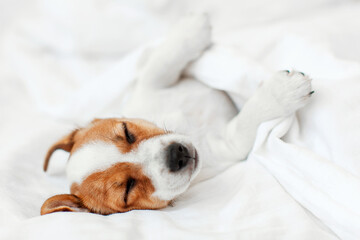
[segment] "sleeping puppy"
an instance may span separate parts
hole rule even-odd
[[[194,79],[181,76],[182,72],[189,63],[197,58],[210,44],[210,26],[206,16],[191,16],[184,19],[174,28],[165,41],[154,49],[146,52],[139,65],[138,74],[131,96],[126,103],[122,113],[129,118],[95,119],[86,127],[75,130],[54,144],[47,153],[44,166],[46,172],[52,153],[59,148],[70,153],[66,169],[67,176],[71,186],[70,194],[55,195],[46,200],[41,209],[41,214],[63,211],[76,211],[109,214],[137,209],[163,209],[187,189],[202,168],[203,176],[198,175],[197,180],[211,176],[211,169],[219,170],[236,161],[245,159],[253,146],[258,126],[263,122],[276,118],[288,116],[307,104],[312,93],[310,78],[301,72],[291,71],[282,71],[275,74],[271,79],[264,81],[239,112],[229,97],[224,92],[213,89]],[[161,128],[164,124],[173,131]],[[151,119],[151,122],[142,119]]]

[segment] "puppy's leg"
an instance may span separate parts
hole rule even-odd
[[[303,73],[294,71],[284,71],[276,73],[274,77],[269,80],[264,82],[250,99],[245,104],[241,112],[228,123],[224,132],[223,138],[219,141],[213,141],[212,144],[216,144],[222,153],[230,153],[231,158],[241,159],[245,159],[250,151],[254,143],[258,126],[263,122],[280,117],[284,117],[291,114],[308,103],[312,93],[311,88],[311,79]]]
[[[197,15],[195,16],[190,16],[183,19],[173,28],[168,37],[162,44],[148,53],[148,55],[141,64],[139,71],[138,80],[142,86],[153,88],[162,88],[173,85],[179,78],[182,71],[189,62],[195,59],[210,45],[211,39],[211,30],[207,15]]]

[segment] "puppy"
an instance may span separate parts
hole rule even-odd
[[[284,71],[276,73],[272,78],[262,83],[255,93],[246,103],[239,113],[231,100],[224,92],[213,89],[194,79],[182,77],[181,73],[187,65],[201,55],[211,42],[210,26],[206,16],[191,16],[184,19],[175,27],[163,43],[147,53],[140,62],[137,79],[130,98],[123,109],[123,115],[131,118],[95,119],[86,127],[75,130],[54,144],[47,153],[44,166],[46,172],[52,153],[59,148],[70,153],[66,171],[71,187],[70,194],[55,195],[46,200],[41,209],[41,214],[63,211],[76,211],[109,214],[137,209],[163,209],[188,188],[190,184],[198,174],[203,164],[204,175],[210,176],[211,169],[219,169],[229,163],[245,159],[253,146],[258,126],[265,121],[289,115],[307,104],[313,92],[311,88],[311,79],[303,73],[294,71]],[[165,124],[174,131],[168,131],[158,126]],[[142,119],[150,119],[158,125]]]

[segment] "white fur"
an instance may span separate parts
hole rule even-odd
[[[98,141],[89,143],[83,146],[71,155],[66,168],[67,177],[70,183],[81,183],[86,177],[95,172],[101,171],[105,170],[114,164],[120,162],[124,162],[126,159],[119,157],[121,154],[116,146],[102,141]],[[132,161],[129,157],[128,161]]]

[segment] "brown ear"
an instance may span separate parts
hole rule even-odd
[[[70,152],[74,144],[74,137],[78,130],[79,129],[76,129],[68,135],[64,137],[54,144],[48,151],[44,161],[43,170],[46,171],[48,167],[49,161],[53,152],[59,149],[66,150],[64,151]]]
[[[42,215],[55,212],[90,212],[82,203],[81,199],[76,196],[77,195],[69,194],[62,194],[60,195],[56,195],[52,197],[51,197],[45,201],[41,208],[41,215]]]

